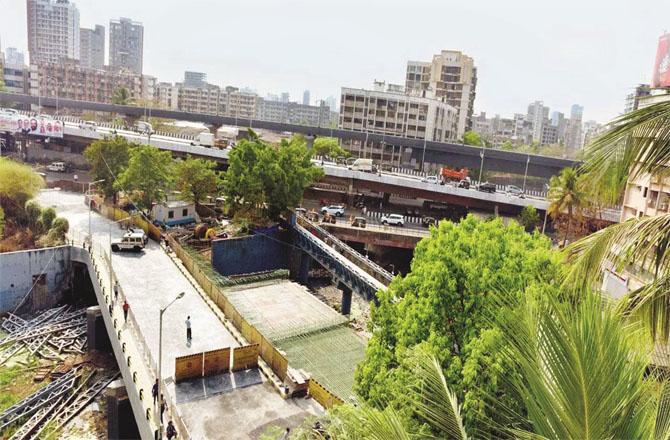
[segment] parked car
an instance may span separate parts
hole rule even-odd
[[[433,218],[435,217],[428,216],[424,216],[423,218],[422,216],[422,221],[421,223],[423,227],[429,227],[432,225],[437,225],[438,223],[437,219]]]
[[[495,193],[496,191],[496,185],[492,183],[486,182],[482,182],[484,183],[480,183],[477,187],[478,192],[479,191],[491,193]]]
[[[321,208],[321,213],[325,215],[325,214],[329,214],[338,217],[342,217],[344,214],[345,210],[344,206],[340,205],[329,205]]]
[[[52,163],[46,166],[47,170],[57,172],[65,172],[67,171],[67,167],[65,163],[63,162],[52,162]]]
[[[123,236],[141,237],[145,245],[148,243],[149,236],[148,238],[148,236],[143,229],[139,228],[129,228]]]
[[[356,217],[352,220],[351,225],[353,227],[357,227],[364,228],[366,227],[367,221],[365,217]]]
[[[145,245],[143,238],[137,234],[132,235],[125,235],[119,239],[112,240],[111,245],[111,249],[113,252],[124,251],[130,251],[139,252],[144,249]]]
[[[422,182],[427,183],[436,184],[440,183],[440,179],[436,176],[427,176],[421,179]]]
[[[525,198],[525,195],[522,189],[514,185],[508,185],[507,188],[507,193],[512,196],[516,196],[520,198]]]
[[[470,180],[466,179],[462,179],[464,180],[459,181],[457,185],[458,188],[470,189]]]
[[[396,214],[386,214],[381,217],[381,222],[383,225],[404,226],[404,218],[402,215]]]
[[[0,113],[11,115],[18,115],[18,111],[14,109],[6,108],[0,108]]]
[[[92,121],[83,121],[78,125],[79,129],[86,130],[97,131],[98,125],[96,122]]]

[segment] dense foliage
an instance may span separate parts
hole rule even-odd
[[[215,169],[216,163],[213,161],[188,157],[184,160],[178,161],[175,166],[176,188],[181,194],[183,199],[194,203],[197,205],[208,196],[216,195],[218,189],[219,179]]]
[[[472,427],[478,422],[498,417],[485,405],[485,395],[498,395],[510,409],[521,411],[521,402],[510,398],[502,389],[501,377],[506,373],[507,366],[499,351],[501,332],[486,316],[495,297],[503,293],[517,295],[530,285],[547,285],[559,278],[558,256],[551,252],[549,240],[537,234],[529,235],[516,223],[504,227],[502,220],[480,221],[471,215],[458,224],[444,221],[431,230],[430,237],[421,241],[415,249],[410,272],[406,277],[396,277],[387,290],[379,292],[379,305],[372,308],[370,328],[373,333],[367,348],[365,361],[359,365],[356,376],[356,389],[365,401],[380,406],[389,405],[407,411],[403,387],[414,380],[411,364],[407,362],[417,350],[437,356],[448,384],[462,402],[466,425]]]
[[[25,204],[29,199],[33,198],[44,185],[44,180],[28,166],[4,157],[0,157],[0,207],[2,207],[8,216],[21,213]]]
[[[540,217],[535,207],[531,205],[526,205],[522,210],[519,216],[519,222],[524,228],[527,232],[531,232],[536,229],[540,221]]]
[[[577,172],[574,168],[565,168],[556,176],[551,176],[547,198],[550,203],[548,209],[548,213],[555,221],[564,218],[564,221],[555,224],[564,233],[563,244],[565,246],[575,219],[581,218],[582,210],[586,203],[587,198],[585,194]]]
[[[127,168],[120,173],[114,185],[117,190],[122,190],[126,193],[137,195],[133,198],[139,209],[150,210],[154,202],[163,201],[173,182],[173,163],[170,151],[162,151],[155,147],[145,145],[136,147],[131,150]]]
[[[114,185],[117,178],[128,165],[130,154],[130,150],[139,145],[128,142],[124,137],[116,136],[115,138],[99,140],[92,143],[85,149],[84,156],[92,167],[90,173],[92,181],[104,181],[96,183],[96,189],[100,190],[106,197],[115,197],[118,190]]]
[[[264,206],[268,217],[275,220],[287,208],[299,206],[305,189],[322,175],[322,171],[314,166],[311,161],[311,155],[303,139],[297,137],[290,140],[283,140],[278,147],[270,146],[250,131],[250,139],[239,142],[229,155],[229,167],[224,178],[224,191],[228,205],[235,213],[252,213]]]
[[[317,137],[314,141],[313,146],[314,154],[320,156],[325,156],[333,158],[342,157],[348,157],[350,153],[340,147],[339,142],[337,138],[325,137]]]

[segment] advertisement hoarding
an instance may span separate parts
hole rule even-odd
[[[653,88],[666,87],[670,87],[670,32],[661,36],[659,39],[651,86]]]
[[[38,117],[4,113],[0,113],[0,131],[5,131],[45,137],[63,138],[63,122],[47,117]]]

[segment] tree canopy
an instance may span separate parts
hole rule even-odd
[[[388,404],[401,410],[407,408],[403,386],[414,381],[412,367],[406,362],[417,349],[436,356],[442,367],[448,384],[462,402],[466,425],[473,427],[477,422],[497,417],[485,406],[484,395],[498,393],[503,385],[500,380],[506,369],[506,362],[498,350],[502,333],[485,318],[494,298],[502,292],[518,294],[531,284],[548,284],[559,278],[559,257],[551,251],[549,240],[539,234],[529,235],[516,223],[505,227],[500,219],[481,221],[470,215],[458,224],[442,221],[437,228],[431,228],[431,235],[419,243],[415,249],[410,272],[407,276],[395,278],[388,289],[378,293],[379,305],[372,307],[369,327],[373,334],[367,347],[365,360],[359,365],[356,375],[356,390],[366,402],[381,406]],[[517,409],[521,403],[507,397],[510,408]]]
[[[275,219],[288,208],[298,206],[301,202],[304,191],[310,184],[322,175],[322,171],[312,164],[310,154],[303,139],[294,137],[290,141],[284,140],[276,148],[267,144],[251,132],[250,139],[240,141],[231,152],[229,158],[229,166],[224,179],[224,191],[229,207],[238,212],[250,212],[265,205],[268,218]]]
[[[347,151],[340,147],[338,140],[336,138],[326,137],[318,137],[314,140],[313,149],[315,155],[324,156],[335,158],[342,156],[347,157],[350,155]]]
[[[28,166],[5,157],[0,157],[0,205],[6,212],[8,216],[22,212],[25,204],[29,199],[33,198],[44,185],[43,179]]]
[[[463,138],[463,142],[465,145],[480,146],[484,146],[484,142],[480,134],[476,132],[472,131],[466,131],[464,134]]]
[[[125,87],[121,86],[116,89],[112,97],[112,103],[118,105],[131,105],[132,101],[129,90]]]
[[[547,198],[550,203],[548,209],[548,214],[555,220],[564,215],[566,219],[565,225],[559,225],[564,231],[563,246],[566,243],[575,217],[581,217],[581,210],[584,206],[586,202],[586,198],[580,184],[577,172],[574,168],[564,168],[558,176],[551,176]]]
[[[147,211],[151,209],[153,203],[164,200],[173,182],[173,163],[170,151],[163,151],[151,146],[137,146],[131,150],[127,168],[121,172],[114,185],[115,190],[122,190],[127,193],[134,193],[137,197],[133,198],[139,208]]]
[[[131,150],[140,144],[131,143],[121,136],[116,136],[110,139],[99,140],[92,143],[85,149],[84,155],[91,166],[91,177],[92,181],[105,180],[96,184],[96,188],[102,191],[105,197],[115,197],[118,189],[114,184],[119,175],[125,170],[128,165]]]
[[[183,199],[194,202],[197,205],[208,196],[216,195],[219,179],[215,171],[216,163],[213,161],[202,159],[196,159],[189,156],[184,160],[178,161],[175,166],[176,185],[176,189],[180,191]]]

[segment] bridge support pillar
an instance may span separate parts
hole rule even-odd
[[[496,217],[499,216],[499,205],[497,204],[495,205],[494,206],[494,214]]]
[[[102,316],[100,306],[93,306],[86,309],[87,326],[87,345],[89,350],[111,351],[111,345]]]
[[[383,204],[384,206],[388,206],[389,205],[391,193],[384,192],[383,195]]]
[[[115,440],[135,438],[140,438],[139,432],[123,380],[124,379],[118,379],[109,384],[105,391],[106,396],[108,425],[107,429],[108,433],[107,437],[111,440]]]
[[[349,315],[351,311],[352,294],[352,290],[343,283],[341,281],[338,285],[338,287],[342,292],[341,314],[345,315]]]
[[[307,135],[305,137],[307,145],[307,149],[310,150],[313,148],[315,138],[317,137],[313,135]]]
[[[309,271],[311,267],[312,258],[304,251],[301,255],[299,272],[298,277],[299,282],[306,285],[308,281],[309,275]]]

